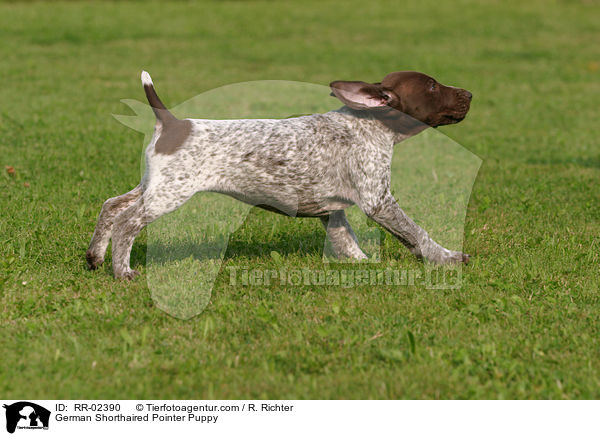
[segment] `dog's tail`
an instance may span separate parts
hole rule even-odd
[[[148,72],[142,71],[141,75],[141,79],[145,92],[148,101],[154,112],[158,122],[162,122],[163,124],[170,121],[177,120],[177,119],[166,107],[162,102],[155,91],[153,83],[151,77]]]

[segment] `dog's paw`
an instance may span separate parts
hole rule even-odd
[[[451,252],[451,255],[446,260],[444,263],[449,264],[459,264],[461,263],[466,265],[468,264],[470,259],[470,255],[465,253],[459,252]]]
[[[452,251],[448,257],[447,257],[443,263],[450,264],[458,264],[462,263],[466,265],[469,261],[470,259],[470,255],[460,252],[456,251]]]
[[[130,269],[122,272],[115,272],[115,277],[119,279],[130,281],[137,277],[140,273],[136,270],[135,270]]]
[[[94,270],[98,268],[103,262],[105,260],[93,254],[92,250],[87,250],[86,253],[86,258],[88,267],[90,270]]]
[[[469,263],[471,255],[464,253],[462,253],[462,264],[463,262],[466,266]]]
[[[467,265],[470,259],[470,255],[458,251],[454,251],[444,250],[445,251],[434,256],[429,256],[424,259],[428,262],[433,264],[442,265],[463,264]]]

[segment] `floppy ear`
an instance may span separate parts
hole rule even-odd
[[[395,96],[392,91],[385,88],[380,83],[372,84],[360,81],[335,81],[330,84],[332,91],[332,95],[336,97],[345,104],[351,108],[361,110],[365,109],[385,107]]]

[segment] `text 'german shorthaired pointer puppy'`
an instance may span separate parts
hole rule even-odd
[[[363,259],[367,258],[357,244],[357,239],[346,218],[344,209],[355,204],[368,216],[395,236],[416,256],[438,264],[468,262],[469,255],[443,248],[402,211],[389,190],[393,145],[430,127],[460,122],[469,110],[472,94],[466,90],[442,85],[427,75],[416,72],[395,72],[387,75],[380,84],[355,81],[335,81],[330,84],[332,94],[345,104],[342,108],[327,113],[286,119],[255,119],[231,120],[176,119],[157,96],[149,73],[143,72],[141,77],[147,98],[156,116],[156,124],[152,139],[145,152],[146,170],[139,185],[130,192],[107,200],[103,206],[86,257],[90,268],[94,269],[102,263],[111,236],[113,269],[115,277],[131,279],[138,273],[130,268],[130,254],[134,239],[144,226],[179,207],[196,192],[207,191],[222,193],[247,203],[292,216],[319,217],[324,225],[336,256]]]

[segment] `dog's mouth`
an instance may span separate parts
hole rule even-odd
[[[439,118],[437,121],[436,126],[445,125],[455,124],[461,122],[466,116],[469,111],[472,97],[472,94],[467,91],[463,91],[464,95],[460,95],[457,102],[453,106],[445,108],[447,109],[441,113]]]
[[[458,123],[463,120],[466,116],[466,112],[458,114],[456,113],[445,114],[441,115],[436,121],[437,122],[432,123],[432,127],[436,127],[441,126],[454,124]]]
[[[447,114],[442,116],[442,120],[444,121],[444,124],[454,124],[459,122],[463,120],[466,116],[466,112],[460,115],[456,114]]]
[[[440,117],[438,121],[437,125],[446,125],[455,124],[460,122],[464,120],[470,108],[470,101],[464,101],[458,105],[453,108],[449,108],[449,110],[443,112]]]

